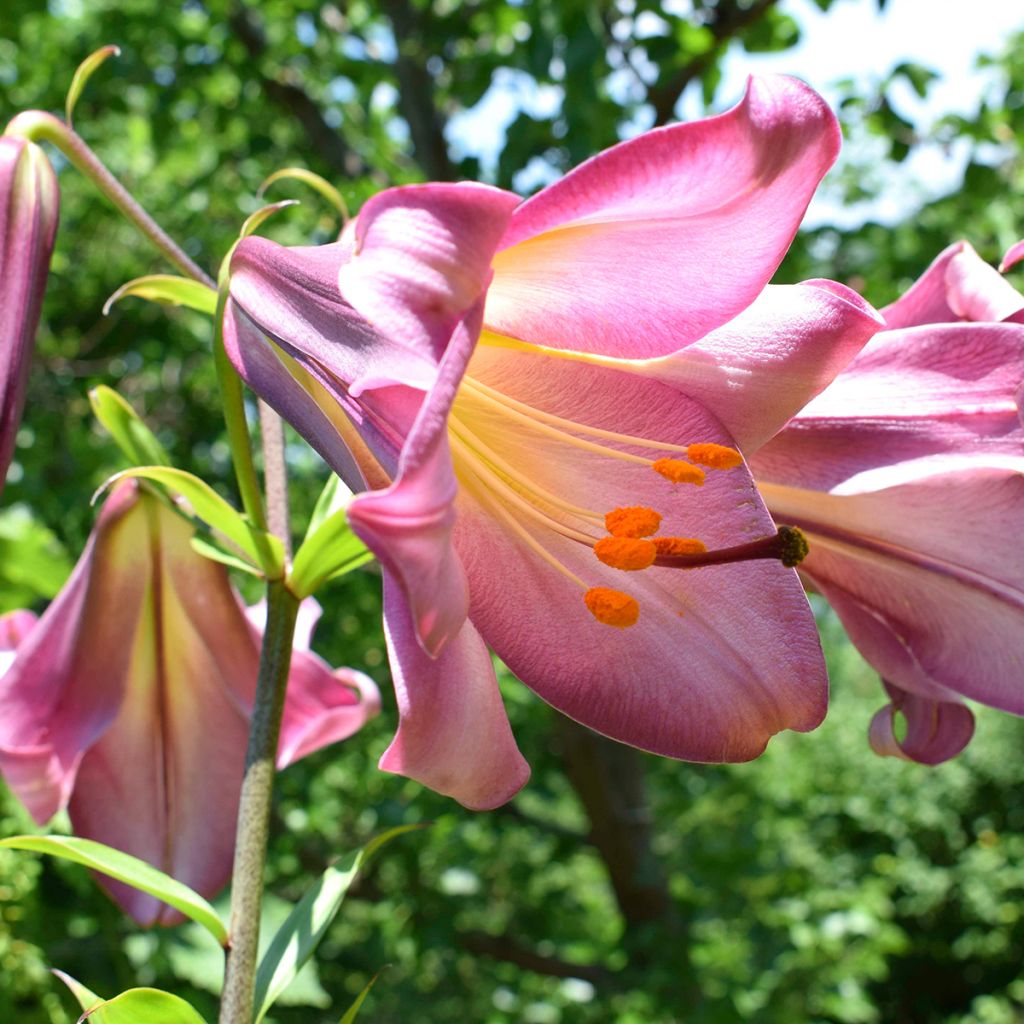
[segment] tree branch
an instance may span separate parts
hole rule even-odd
[[[494,936],[483,932],[473,931],[458,935],[459,944],[472,953],[511,963],[533,973],[561,978],[576,978],[588,981],[597,986],[606,985],[610,979],[609,971],[598,965],[573,963],[551,956],[538,953],[504,936]]]
[[[391,23],[398,50],[395,71],[399,84],[399,105],[403,116],[409,125],[415,158],[429,179],[442,181],[455,180],[455,170],[450,159],[444,133],[444,118],[434,101],[434,83],[423,58],[424,50],[420,42],[425,36],[421,15],[407,0],[383,0],[382,7]]]
[[[744,28],[760,19],[779,0],[756,0],[747,7],[740,6],[735,0],[720,0],[715,9],[715,14],[708,26],[715,40],[714,44],[704,53],[692,59],[675,73],[667,82],[649,89],[647,98],[655,113],[654,126],[664,125],[672,118],[675,105],[681,93],[691,81],[703,75],[714,62],[720,57],[725,46]]]
[[[234,4],[228,16],[228,25],[245,48],[252,62],[254,72],[269,99],[295,119],[301,126],[307,140],[325,162],[336,172],[347,177],[358,177],[368,172],[361,158],[347,146],[340,134],[326,122],[318,105],[304,90],[298,82],[268,76],[261,69],[262,59],[268,49],[266,40],[256,12],[240,4]]]

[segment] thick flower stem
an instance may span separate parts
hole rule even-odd
[[[9,122],[4,133],[37,141],[48,141],[58,148],[77,169],[93,182],[115,207],[138,228],[141,232],[167,260],[184,274],[215,289],[215,283],[158,225],[111,173],[80,137],[65,122],[43,111],[29,111],[18,115]]]
[[[280,581],[272,581],[267,587],[267,618],[239,808],[231,896],[230,945],[227,951],[219,1024],[251,1024],[253,1014],[254,984],[272,791],[278,742],[290,664],[298,602]]]

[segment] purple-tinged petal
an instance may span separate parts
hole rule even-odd
[[[480,303],[454,330],[439,368],[437,381],[424,400],[406,440],[395,481],[387,489],[356,494],[346,510],[351,527],[399,583],[409,604],[417,636],[428,655],[435,656],[461,631],[470,600],[463,570],[450,541],[455,518],[454,503],[459,488],[452,467],[447,427],[449,413],[474,348],[480,327]]]
[[[83,755],[109,727],[119,713],[131,653],[129,639],[136,629],[141,599],[150,581],[149,547],[144,518],[137,515],[135,484],[120,485],[108,498],[88,544],[66,585],[34,628],[20,644],[14,662],[0,680],[0,769],[10,787],[40,825],[66,805]]]
[[[878,711],[869,725],[869,741],[873,750],[883,756],[891,756],[931,765],[939,764],[956,756],[969,744],[974,732],[974,717],[969,708],[958,702],[935,701],[902,691],[897,687],[886,684],[893,702]],[[905,717],[906,731],[902,740],[896,735],[896,716],[899,712]]]
[[[57,179],[42,150],[31,142],[13,136],[0,136],[0,491],[13,454],[17,431],[23,409],[33,341],[37,329],[44,290],[58,222],[59,194]]]
[[[4,675],[13,661],[18,648],[34,627],[38,621],[38,617],[35,613],[28,610],[17,610],[0,615],[0,678]]]
[[[656,129],[597,155],[516,209],[494,265],[495,275],[488,296],[485,323],[496,333],[539,345],[630,358],[664,356],[693,342],[745,309],[767,284],[789,246],[815,188],[837,155],[840,139],[836,120],[819,96],[795,79],[769,76],[751,79],[744,99],[730,111],[704,121]]]
[[[398,338],[438,363],[458,322],[482,296],[490,279],[492,258],[519,198],[513,194],[483,185],[466,183],[411,185],[387,190],[369,199],[355,220],[353,257],[341,268],[338,279],[343,297],[387,337]]]
[[[874,336],[848,368],[780,433],[752,457],[752,467],[759,480],[826,491],[863,470],[942,453],[973,453],[979,457],[1024,452],[1024,426],[1021,415],[1021,383],[1024,378],[1024,326],[1015,324],[939,324],[886,332]]]
[[[1004,273],[1013,267],[1022,260],[1024,260],[1024,239],[1013,245],[1006,253],[1003,257],[998,268],[1000,272]]]
[[[384,577],[385,632],[401,719],[397,734],[380,760],[380,769],[410,777],[472,809],[487,810],[505,803],[526,783],[530,769],[517,749],[503,706],[490,656],[478,633],[468,621],[436,660],[428,658],[419,645],[402,590],[385,570]]]
[[[392,467],[397,459],[397,450],[393,442],[379,433],[354,404],[343,405],[344,393],[331,396],[320,382],[272,344],[233,300],[228,300],[223,323],[224,350],[242,379],[289,423],[302,434],[331,467],[352,487],[385,486],[389,478],[381,462]],[[360,434],[350,416],[356,417],[362,430]],[[371,451],[366,439],[367,434],[376,451]],[[333,324],[345,324],[340,317]]]
[[[696,761],[740,761],[758,756],[771,736],[785,728],[808,730],[818,725],[825,711],[827,681],[813,618],[795,573],[775,563],[755,562],[690,570],[658,568],[626,573],[601,565],[590,546],[559,534],[508,505],[503,515],[487,492],[467,482],[460,499],[455,541],[471,583],[470,620],[513,672],[546,701],[582,723],[613,738],[664,755]],[[673,485],[646,466],[589,451],[500,417],[471,419],[458,403],[455,410],[495,455],[524,473],[537,486],[594,513],[590,521],[580,517],[576,529],[603,532],[602,514],[616,507],[646,505],[663,514],[661,534],[701,538],[712,550],[772,534],[775,530],[744,468],[710,473],[703,487]],[[733,441],[705,408],[665,384],[631,375],[529,354],[481,350],[470,368],[473,377],[520,401],[562,418],[673,444],[706,441],[730,445]],[[626,592],[640,603],[638,624],[619,630],[597,622],[586,609],[581,588],[538,553],[538,545],[588,586],[603,586]],[[642,449],[616,445],[620,450],[646,454]]]
[[[361,390],[396,383],[427,389],[433,380],[436,361],[432,353],[416,346],[415,339],[401,334],[385,335],[341,297],[337,275],[352,253],[351,245],[345,242],[316,247],[287,248],[255,235],[240,242],[231,259],[231,298],[259,328],[280,343],[294,357],[316,362],[348,389]]]
[[[637,363],[632,370],[672,384],[713,411],[743,451],[749,453],[757,449],[835,378],[879,329],[882,322],[873,309],[852,291],[831,281],[810,281],[791,286],[769,286],[744,312],[695,343],[671,355]]]
[[[107,501],[88,546],[66,587],[20,645],[13,664],[0,681],[0,768],[11,787],[40,822],[66,804],[75,833],[117,847],[152,864],[209,897],[226,882],[231,870],[236,817],[259,660],[260,631],[250,622],[222,566],[192,551],[192,526],[133,483],[119,485]],[[336,676],[313,654],[300,650],[295,655],[285,706],[281,758],[285,763],[355,731],[377,707],[372,682],[343,672]],[[174,923],[182,917],[158,900],[103,877],[99,880],[140,924]]]

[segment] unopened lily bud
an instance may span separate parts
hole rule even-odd
[[[0,136],[0,489],[12,457],[16,435],[24,404],[32,343],[36,332],[58,222],[59,192],[56,177],[42,150],[36,144],[21,138]]]

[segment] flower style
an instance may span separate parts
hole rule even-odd
[[[869,739],[877,752],[933,764],[959,754],[973,734],[973,716],[962,696],[1017,714],[1024,714],[1024,556],[1018,535],[1024,519],[1024,422],[1021,415],[1024,373],[1024,298],[964,242],[945,250],[906,294],[882,311],[889,329],[877,334],[839,377],[751,460],[762,493],[776,518],[799,525],[808,535],[811,551],[799,570],[832,604],[854,643],[883,679],[891,701],[872,721]],[[895,730],[897,710],[906,718],[906,734],[901,740]]]
[[[0,491],[12,457],[18,428],[23,408],[32,346],[39,319],[44,289],[56,234],[59,206],[59,192],[56,177],[42,150],[34,144],[19,138],[0,135]]]
[[[0,679],[0,772],[39,824],[66,806],[75,832],[138,856],[209,897],[227,882],[231,871],[237,810],[262,637],[230,585],[225,568],[191,550],[192,526],[157,499],[130,482],[119,484],[106,502],[87,547],[67,584],[37,623],[29,612],[17,612],[0,619],[0,657],[10,661]],[[362,674],[344,669],[333,672],[297,638],[278,753],[279,768],[357,731],[380,707],[375,684]],[[100,880],[126,912],[144,925],[176,923],[181,915],[153,897],[101,876]],[[300,618],[310,630],[315,619],[306,608]]]
[[[816,93],[790,78],[753,79],[741,104],[717,118],[660,129],[611,148],[529,200],[486,186],[433,184],[387,190],[368,201],[339,244],[289,250],[253,236],[233,256],[224,343],[244,379],[301,432],[357,493],[348,510],[352,526],[384,566],[385,630],[402,721],[380,766],[413,777],[475,809],[509,800],[528,777],[504,713],[486,643],[544,700],[593,729],[646,750],[695,761],[736,761],[758,756],[771,736],[784,728],[810,730],[823,717],[827,685],[816,632],[795,573],[778,564],[780,541],[737,450],[764,442],[841,369],[879,326],[876,315],[854,293],[830,281],[766,288],[840,142],[836,121]]]

